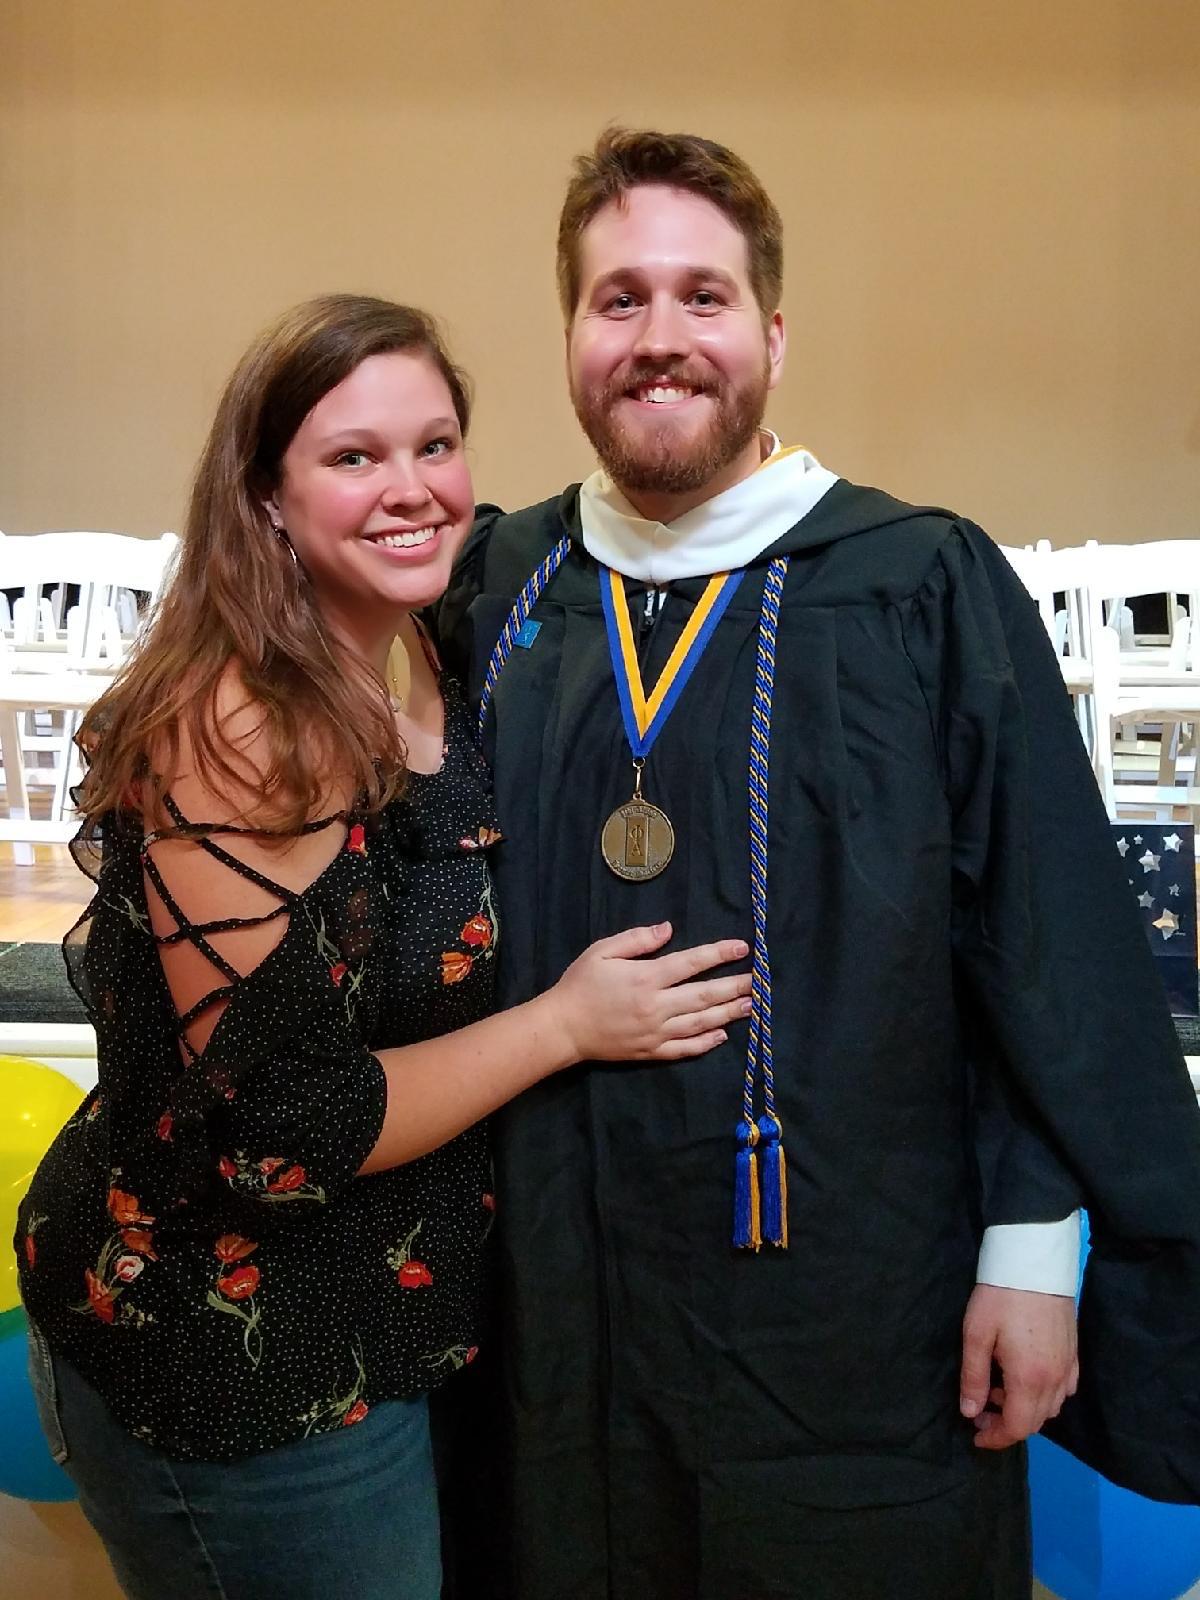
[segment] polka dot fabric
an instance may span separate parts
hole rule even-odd
[[[179,1458],[228,1459],[361,1420],[375,1402],[425,1392],[474,1360],[479,1339],[484,1252],[495,1209],[484,1126],[477,1126],[421,1160],[364,1178],[354,1176],[379,1136],[388,1091],[375,1051],[442,1035],[490,1011],[497,930],[486,857],[497,838],[486,769],[474,746],[459,689],[445,680],[447,753],[438,774],[411,774],[404,795],[377,815],[329,819],[347,832],[345,846],[302,895],[276,889],[288,917],[282,939],[260,966],[238,982],[204,1052],[184,1068],[176,1016],[146,915],[140,822],[111,818],[75,843],[76,858],[96,881],[95,898],[64,945],[69,972],[98,1032],[100,1082],[48,1151],[21,1209],[16,1240],[28,1313],[133,1434]],[[238,924],[238,861],[220,850],[221,829],[188,824],[229,867],[231,909],[225,926]]]

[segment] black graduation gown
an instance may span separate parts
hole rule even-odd
[[[663,876],[637,885],[617,880],[599,856],[600,824],[631,793],[631,768],[609,662],[595,566],[578,541],[577,490],[510,517],[485,507],[440,611],[440,637],[477,703],[487,660],[519,588],[565,530],[577,541],[533,612],[541,631],[503,669],[485,731],[505,841],[495,852],[502,922],[500,994],[511,1005],[549,986],[590,941],[634,924],[671,920],[677,946],[751,933],[746,759],[760,603],[768,558],[790,553],[779,631],[770,766],[769,907],[776,1083],[789,1170],[791,1249],[732,1250],[732,1191],[747,1028],[701,1060],[673,1066],[584,1065],[553,1077],[506,1109],[496,1124],[507,1458],[500,1474],[519,1600],[746,1600],[788,1594],[811,1600],[951,1600],[1028,1593],[1021,1452],[979,1453],[957,1409],[962,1317],[986,1224],[1060,1219],[1080,1202],[1092,1213],[1093,1249],[1081,1316],[1083,1381],[1055,1434],[1119,1482],[1163,1499],[1200,1500],[1200,1117],[1056,664],[1035,610],[996,547],[973,525],[841,481],[771,550],[751,566],[646,764],[645,794],[674,820],[677,851]],[[644,680],[652,684],[704,585],[677,581],[641,644]],[[643,614],[644,585],[625,583],[634,620]]]

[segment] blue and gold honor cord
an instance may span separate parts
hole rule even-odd
[[[737,1139],[733,1244],[757,1251],[764,1242],[788,1248],[787,1185],[782,1124],[776,1109],[773,1067],[771,973],[767,938],[767,913],[770,737],[777,633],[787,557],[770,562],[764,587],[759,626],[749,759],[750,888],[754,934],[750,1028]],[[609,569],[601,569],[601,593],[623,720],[635,760],[641,761],[663,724],[744,573],[722,574],[712,578],[649,698],[645,696],[621,580]],[[496,683],[539,595],[553,577],[570,547],[564,536],[521,589],[490,658],[481,697],[478,726],[481,735]],[[756,1118],[757,1085],[761,1075],[763,1115]]]
[[[752,1007],[743,1092],[742,1117],[736,1129],[734,1245],[758,1251],[764,1241],[786,1249],[788,1241],[786,1164],[782,1142],[782,1125],[776,1110],[773,1073],[771,973],[767,938],[767,910],[770,734],[779,610],[788,561],[783,557],[771,561],[765,583],[760,620],[750,738],[749,773],[750,874],[754,937],[752,983]],[[764,1115],[755,1120],[755,1099],[761,1066]]]
[[[480,703],[477,727],[478,734],[481,739],[487,714],[497,681],[536,602],[544,587],[551,581],[569,550],[571,540],[565,535],[553,548],[527,581],[521,590],[491,654],[485,674]]]

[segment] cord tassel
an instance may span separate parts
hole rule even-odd
[[[758,1125],[761,1147],[761,1227],[764,1241],[785,1250],[788,1246],[787,1189],[786,1161],[782,1141],[782,1126],[777,1116],[768,1114],[760,1118]]]
[[[756,1148],[759,1138],[759,1128],[750,1118],[742,1118],[736,1129],[737,1150],[735,1173],[735,1197],[733,1242],[735,1247],[757,1251],[762,1243],[758,1162]]]

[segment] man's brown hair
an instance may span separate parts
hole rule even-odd
[[[559,220],[557,243],[557,285],[565,318],[570,319],[578,303],[580,288],[579,258],[581,234],[599,211],[615,199],[619,204],[630,190],[641,185],[658,184],[698,194],[719,208],[740,231],[746,242],[750,283],[764,321],[778,308],[782,291],[782,222],[777,209],[751,168],[728,148],[698,136],[616,127],[605,128],[591,151],[577,156]]]

